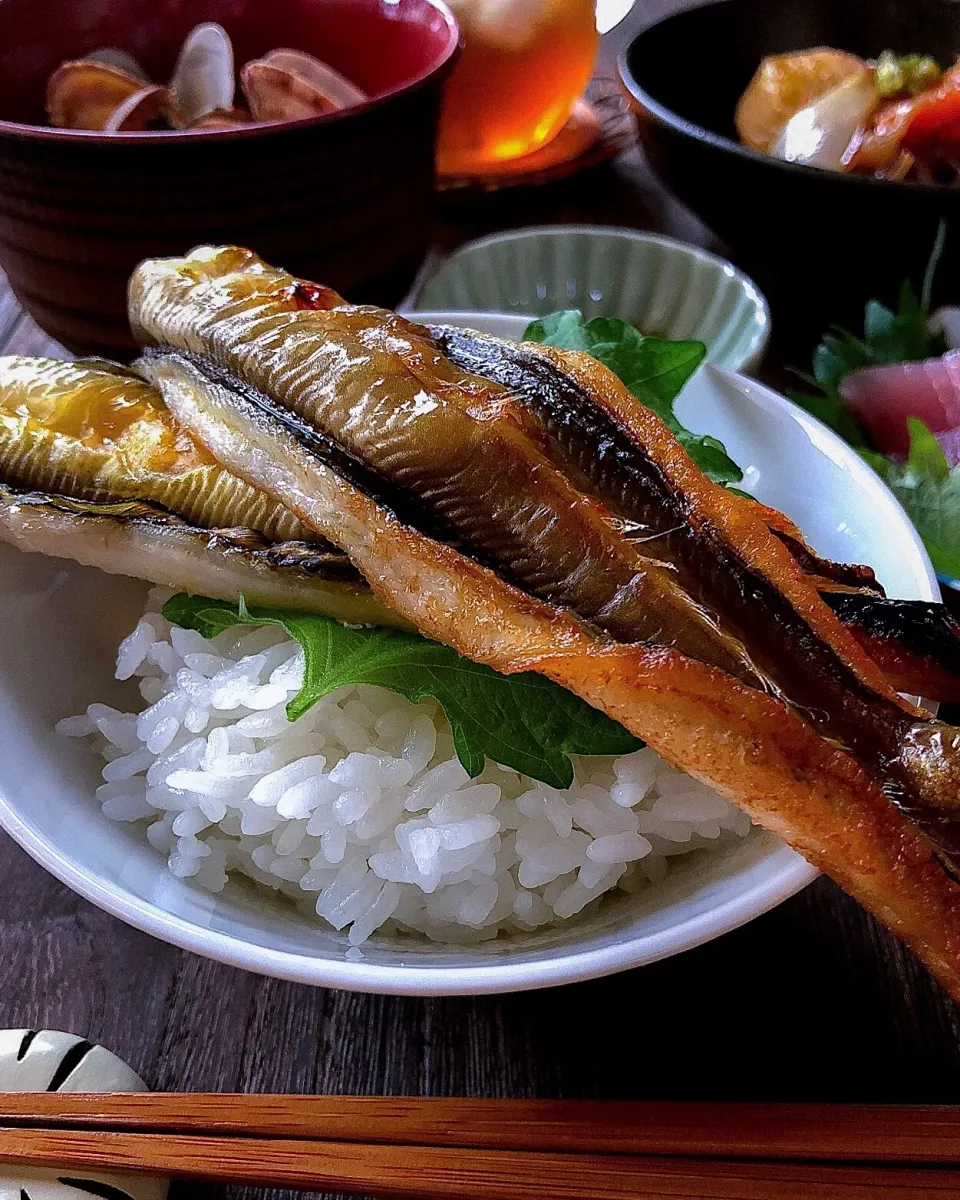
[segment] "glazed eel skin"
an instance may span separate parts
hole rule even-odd
[[[0,482],[27,491],[96,502],[123,500],[158,504],[190,523],[208,528],[240,527],[258,532],[271,541],[308,540],[312,535],[283,506],[229,473],[175,423],[155,387],[129,369],[101,359],[72,362],[22,356],[0,356]]]
[[[785,515],[752,499],[744,501],[760,511],[770,531],[782,541],[799,565],[814,581],[822,598],[853,635],[869,658],[875,663],[898,692],[919,695],[933,701],[960,702],[960,624],[944,603],[888,598],[870,566],[834,562],[819,556],[807,543],[802,533]]]
[[[545,364],[536,393],[521,380],[492,381],[447,359],[425,330],[379,310],[349,307],[334,293],[292,278],[238,248],[203,248],[187,258],[142,263],[131,283],[131,324],[148,351],[142,362],[177,419],[226,467],[285,504],[307,526],[344,548],[380,600],[431,637],[500,671],[538,670],[616,718],[675,765],[716,787],[840,882],[908,941],[955,994],[960,994],[960,889],[944,867],[957,853],[958,732],[903,702],[819,595],[818,587],[756,510],[705,479],[658,419],[635,403],[616,378],[587,356],[524,346],[522,366]],[[601,604],[610,563],[635,570],[626,587]],[[639,524],[651,534],[638,563],[623,546]],[[645,618],[635,595],[670,602]]]
[[[183,591],[234,601],[242,595],[248,603],[317,613],[352,623],[404,625],[391,610],[377,603],[344,554],[300,523],[287,508],[225,470],[174,421],[156,388],[126,368],[99,360],[73,363],[44,358],[0,357],[0,539],[26,551],[64,557],[115,574],[129,575]]]
[[[23,549],[63,555],[102,569],[225,599],[236,599],[241,592],[250,603],[288,607],[358,621],[396,623],[390,610],[373,602],[346,556],[299,522],[287,509],[226,471],[174,423],[157,389],[131,370],[99,359],[71,363],[47,358],[0,356],[0,537]],[[807,571],[819,572],[830,587],[853,585],[858,592],[827,593],[826,598],[899,690],[949,700],[960,694],[960,630],[938,605],[884,600],[868,569],[818,560],[782,515],[765,509],[767,520],[777,522]]]

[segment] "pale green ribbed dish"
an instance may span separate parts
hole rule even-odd
[[[559,309],[579,308],[587,317],[616,316],[631,322],[645,332],[672,338],[694,338],[707,344],[707,360],[731,370],[749,370],[759,362],[770,334],[768,303],[752,281],[725,260],[673,239],[629,230],[597,226],[561,226],[519,230],[484,238],[466,245],[449,258],[424,285],[415,302],[416,309],[521,313],[540,315]]]

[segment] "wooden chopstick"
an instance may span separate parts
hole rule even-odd
[[[0,1094],[0,1125],[190,1134],[199,1136],[226,1135],[482,1149],[756,1159],[880,1162],[960,1166],[960,1108],[941,1106],[784,1105],[510,1100],[221,1094],[10,1094]]]
[[[612,1155],[557,1154],[527,1151],[467,1150],[457,1147],[367,1144],[281,1139],[33,1129],[0,1129],[0,1162],[22,1166],[57,1166],[61,1178],[73,1178],[77,1171],[133,1172],[214,1183],[258,1184],[316,1191],[326,1190],[407,1200],[531,1200],[666,1200],[866,1200],[936,1200],[960,1195],[960,1175],[932,1169],[751,1161],[747,1162]]]

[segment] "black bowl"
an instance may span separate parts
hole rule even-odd
[[[884,49],[931,54],[946,66],[960,54],[960,4],[954,0],[727,0],[677,13],[641,31],[620,57],[621,78],[634,99],[649,160],[671,189],[718,234],[769,295],[779,318],[789,317],[799,337],[832,321],[856,322],[864,301],[872,297],[893,300],[902,279],[921,280],[941,217],[949,223],[945,257],[938,275],[939,294],[958,300],[956,279],[960,261],[960,189],[871,179],[787,163],[738,145],[733,121],[736,103],[762,58],[769,54],[826,45],[874,58]]]

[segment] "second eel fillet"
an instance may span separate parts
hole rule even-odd
[[[161,507],[147,502],[120,500],[89,501],[13,488],[0,481],[0,542],[8,542],[19,549],[72,560],[114,574],[124,575],[197,595],[236,602],[241,596],[252,606],[287,609],[331,617],[346,623],[410,627],[391,610],[377,602],[344,557],[315,544],[300,542],[271,542],[252,530],[240,528],[209,529],[192,525]]]
[[[720,616],[720,625],[745,642],[755,663],[777,683],[782,695],[826,736],[836,739],[881,774],[887,794],[916,817],[923,809],[960,814],[960,731],[931,720],[916,721],[917,713],[903,702],[823,598],[811,569],[833,567],[814,558],[787,520],[771,529],[772,512],[714,484],[699,471],[656,415],[635,400],[614,375],[587,355],[531,344],[516,344],[450,326],[431,329],[434,340],[457,364],[505,386],[527,406],[559,458],[567,462],[584,489],[642,531],[648,553],[674,566],[681,583],[697,601]],[[927,830],[955,853],[960,847],[958,831],[933,816]]]
[[[188,521],[211,528],[230,526],[249,528],[276,542],[314,537],[286,508],[227,471],[176,425],[155,387],[135,373],[105,360],[71,362],[22,356],[0,356],[0,480],[19,488],[92,501],[124,499],[157,503]]]
[[[68,363],[47,358],[0,357],[0,539],[21,549],[71,559],[113,574],[126,575],[201,595],[317,613],[355,624],[404,625],[394,612],[377,603],[342,553],[321,539],[278,502],[226,471],[175,423],[156,388],[130,370],[103,361]]]
[[[143,264],[132,280],[131,315],[141,340],[158,348],[144,362],[175,415],[224,465],[282,501],[306,524],[345,549],[379,598],[426,635],[502,672],[537,670],[614,717],[675,765],[718,789],[836,879],[907,941],[955,995],[960,995],[960,889],[944,868],[931,843],[930,819],[921,828],[883,791],[889,780],[873,762],[860,762],[805,715],[802,708],[666,645],[624,644],[562,607],[534,596],[467,553],[416,525],[411,513],[377,492],[376,479],[350,478],[337,456],[339,444],[305,414],[316,410],[310,393],[287,388],[291,351],[299,336],[321,341],[324,328],[313,305],[322,291],[273,271],[248,252],[207,248],[184,260],[156,260]],[[934,800],[950,787],[955,731],[923,717],[899,701],[869,664],[845,669],[905,737],[914,731],[915,762],[906,750],[900,788],[932,771]],[[849,649],[828,609],[817,621],[832,636],[831,653]],[[391,325],[383,336],[407,349],[403,326]],[[938,814],[940,841],[949,843],[953,822]],[[607,400],[616,400],[619,383],[601,378]],[[924,737],[942,752],[929,761],[922,750]],[[260,325],[250,330],[251,295]],[[322,303],[336,305],[340,299],[323,292]],[[402,376],[405,364],[399,356],[393,370]]]

